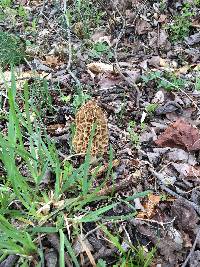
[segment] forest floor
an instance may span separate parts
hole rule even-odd
[[[200,229],[199,225],[200,205],[200,0],[164,0],[160,1],[136,0],[113,1],[103,0],[91,1],[87,0],[59,1],[0,0],[0,7],[0,130],[0,267],[23,266],[62,266],[91,266],[104,267],[108,266],[165,267],[200,267]],[[79,146],[90,143],[87,151],[76,146],[74,139],[79,130]],[[94,143],[92,137],[95,139],[95,157],[89,152]],[[91,108],[86,105],[91,100]],[[93,129],[91,122],[97,124]],[[80,119],[78,128],[78,115]]]

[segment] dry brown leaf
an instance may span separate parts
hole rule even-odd
[[[186,66],[183,66],[175,71],[175,74],[178,75],[183,74],[187,74],[187,73],[190,68],[190,66],[188,65],[184,65]]]
[[[200,166],[193,166],[187,163],[172,163],[172,165],[180,175],[189,180],[195,181],[196,182],[200,182]]]
[[[158,146],[165,147],[175,147],[185,149],[189,151],[195,151],[200,150],[200,131],[186,121],[182,119],[178,119],[175,123],[171,124],[158,138],[155,142]]]
[[[44,61],[43,62],[43,63],[48,65],[51,66],[56,66],[61,64],[58,59],[58,57],[52,56],[46,56],[46,60]]]
[[[145,210],[144,212],[139,212],[137,216],[137,218],[151,218],[153,217],[155,213],[155,209],[156,205],[158,205],[161,199],[160,196],[151,194],[150,196],[149,194],[148,201],[143,205]]]
[[[136,24],[136,32],[140,35],[147,33],[151,28],[150,22],[149,24],[146,20],[143,20],[139,19]]]
[[[95,31],[93,35],[91,37],[92,41],[96,43],[99,42],[106,42],[110,47],[111,45],[111,35],[106,35],[106,31],[104,30],[99,30]]]
[[[161,14],[159,18],[158,22],[162,23],[166,21],[167,17],[166,15],[162,14]]]
[[[98,84],[100,87],[100,89],[108,89],[113,87],[114,86],[119,85],[122,81],[122,77],[119,75],[118,75],[111,73],[105,73],[103,74],[102,74],[99,80]]]

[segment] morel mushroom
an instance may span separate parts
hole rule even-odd
[[[95,127],[95,130],[91,146],[91,155],[94,156],[105,153],[107,149],[108,143],[108,133],[107,120],[105,115],[103,111],[97,104],[94,100],[90,100],[80,108],[76,115],[75,119],[76,129],[75,135],[72,142],[74,149],[76,153],[86,153],[91,135],[93,127]]]

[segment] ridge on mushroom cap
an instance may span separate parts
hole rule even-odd
[[[75,117],[76,131],[74,137],[72,141],[73,146],[76,153],[84,153],[84,155],[87,151],[89,141],[91,134],[92,128],[94,124],[96,125],[94,134],[91,147],[91,155],[94,156],[105,153],[107,149],[108,143],[108,132],[107,119],[102,109],[98,106],[96,101],[92,100],[90,100],[80,108]]]

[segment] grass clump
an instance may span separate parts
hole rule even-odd
[[[6,32],[0,31],[0,64],[2,68],[4,68],[10,65],[16,65],[20,64],[23,60],[25,56],[25,45],[22,40],[18,37],[12,34]]]
[[[102,19],[105,14],[105,12],[101,10],[101,9],[97,3],[93,1],[83,0],[76,0],[72,2],[74,3],[69,5],[69,7],[66,12],[65,17],[61,17],[61,23],[63,28],[68,27],[70,23],[74,33],[81,39],[90,38],[91,35],[95,28],[99,26]],[[66,16],[68,21],[66,24]]]
[[[8,102],[9,108],[6,120],[7,126],[7,132],[0,132],[0,163],[2,171],[0,177],[0,263],[9,255],[19,255],[17,266],[39,266],[44,266],[44,256],[38,236],[46,237],[50,234],[54,233],[58,238],[59,242],[59,266],[65,266],[64,259],[66,251],[69,256],[69,266],[81,266],[79,263],[80,259],[74,250],[73,245],[77,238],[82,238],[82,233],[86,223],[96,223],[101,227],[105,234],[124,257],[123,264],[130,259],[129,255],[124,251],[119,242],[121,241],[111,235],[101,223],[114,222],[131,219],[136,213],[133,207],[129,213],[123,216],[108,216],[108,212],[117,206],[122,201],[107,195],[97,194],[101,189],[105,187],[107,181],[112,178],[113,174],[112,170],[113,166],[113,152],[111,147],[109,154],[108,168],[105,174],[105,179],[99,185],[94,187],[93,182],[96,178],[98,171],[102,166],[100,162],[96,167],[94,172],[91,172],[91,157],[90,153],[95,127],[91,132],[91,137],[89,141],[88,150],[82,163],[78,167],[73,165],[66,157],[64,160],[60,158],[55,144],[46,134],[40,119],[39,112],[36,112],[33,121],[34,101],[30,86],[26,82],[18,97],[14,72],[12,71],[11,86],[5,83],[5,86],[8,93]],[[130,206],[129,202],[139,197],[143,197],[150,193],[147,191],[124,198],[123,202]],[[47,186],[42,185],[45,178],[49,171],[54,184],[49,183]],[[102,263],[105,267],[104,261],[100,261],[98,267]],[[70,228],[66,225],[66,220],[69,222]],[[88,209],[91,204],[94,208]]]

